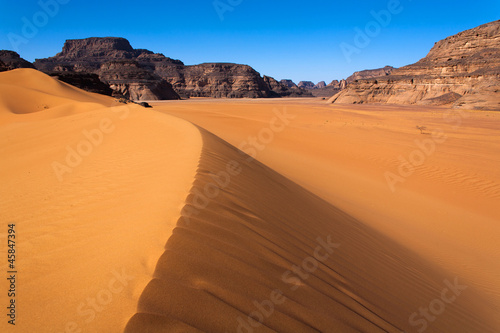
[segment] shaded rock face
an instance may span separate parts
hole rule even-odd
[[[289,88],[296,88],[298,87],[292,80],[288,79],[282,79],[281,81],[280,79],[280,83],[281,83]]]
[[[325,81],[321,81],[315,85],[314,88],[314,89],[318,89],[325,88],[326,86],[326,85]]]
[[[340,88],[337,81],[336,80],[331,83],[328,86],[325,81],[321,81],[316,84],[310,81],[301,81],[298,86],[301,87],[314,97],[330,97],[334,94],[338,92]],[[336,82],[337,84],[333,84]]]
[[[370,79],[370,78],[381,77],[388,75],[390,75],[395,68],[391,66],[386,66],[383,68],[375,69],[359,71],[354,73],[349,77],[346,80],[347,83],[353,82],[357,80]]]
[[[343,79],[339,81],[338,80],[334,80],[326,86],[336,89],[345,89],[347,86],[347,81],[344,79]]]
[[[106,84],[100,80],[98,74],[83,73],[61,72],[54,72],[49,74],[57,79],[89,92],[97,93],[105,95],[112,96],[113,90]]]
[[[101,79],[108,83],[112,89],[120,94],[124,97],[133,100],[161,100],[180,99],[179,95],[175,92],[170,84],[153,73],[142,67],[137,61],[131,60],[117,60],[104,63],[99,70]]]
[[[266,83],[259,73],[249,66],[245,65],[225,63],[209,63],[197,65],[186,66],[181,62],[147,50],[139,49],[134,49],[126,39],[120,38],[108,37],[104,38],[90,38],[79,40],[67,40],[62,51],[53,57],[45,59],[36,59],[35,66],[40,70],[47,72],[80,72],[98,74],[99,78],[117,92],[136,100],[170,99],[182,97],[196,97],[235,98],[248,97],[252,98],[288,96],[295,92],[282,92],[282,87],[270,87],[270,82]]]
[[[77,73],[73,72],[68,68],[64,66],[57,66],[54,72],[47,72],[47,74],[55,77],[59,80],[67,83],[87,91],[112,96],[113,90],[108,85],[99,80],[99,75],[87,73]],[[0,50],[0,71],[4,71],[19,68],[36,68],[33,64],[23,59],[15,51]]]
[[[282,81],[289,81],[293,83],[291,80],[282,80],[279,82],[272,77],[264,76],[263,79],[266,84],[271,92],[272,97],[312,97],[313,95],[305,89],[300,88],[294,84],[289,86]]]
[[[495,21],[447,38],[436,43],[427,56],[416,63],[393,70],[391,74],[368,79],[362,79],[349,83],[348,88],[333,96],[329,101],[337,103],[388,103],[401,104],[444,105],[459,108],[500,110],[500,21]]]
[[[259,73],[249,66],[245,65],[220,63],[206,63],[201,65],[186,66],[183,68],[174,68],[175,72],[164,76],[166,80],[170,82],[181,95],[192,97],[239,98],[246,97],[250,98],[271,97],[270,90]]]
[[[20,57],[21,56],[17,53],[13,51],[4,50],[0,50],[0,71],[5,71],[20,68],[35,68],[33,64]]]
[[[312,89],[314,89],[315,85],[313,82],[309,81],[300,81],[298,85],[299,88]]]

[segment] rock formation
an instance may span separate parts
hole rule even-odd
[[[328,88],[341,89],[345,89],[347,86],[347,81],[344,79],[343,79],[339,81],[338,80],[334,80],[329,84],[327,86]]]
[[[115,60],[102,64],[99,71],[101,79],[109,84],[112,89],[128,99],[141,101],[142,100],[162,100],[179,99],[179,96],[168,82],[160,78],[152,72],[139,65],[138,61],[132,60]]]
[[[368,79],[362,79],[349,83],[348,88],[333,96],[329,101],[337,103],[383,103],[406,104],[435,105],[445,105],[459,108],[500,110],[500,21],[494,21],[447,38],[436,43],[427,56],[416,63],[393,70],[391,74]]]
[[[289,88],[296,88],[298,87],[292,80],[288,79],[282,79],[281,81],[280,79],[280,83],[281,83]]]
[[[19,68],[34,68],[33,64],[20,57],[21,56],[17,53],[13,51],[4,50],[0,50],[0,71],[5,71],[14,69]]]
[[[251,98],[272,97],[268,87],[259,73],[249,66],[236,64],[224,63],[206,63],[198,65],[185,66],[178,75],[169,75],[164,77],[174,84],[175,89],[182,95],[193,97],[238,98],[247,97]]]
[[[325,88],[326,86],[326,85],[325,81],[321,81],[317,83],[314,87],[314,89],[318,89]]]
[[[298,85],[299,88],[310,89],[314,89],[315,85],[313,82],[309,81],[300,81]]]
[[[64,78],[68,73],[83,74],[95,74],[113,90],[115,95],[137,100],[179,99],[179,97],[170,84],[154,73],[155,65],[183,65],[182,62],[165,57],[147,50],[139,49],[133,49],[128,41],[123,38],[106,37],[104,38],[91,38],[75,40],[67,40],[63,47],[62,51],[53,57],[45,59],[37,59],[34,64],[37,69]]]
[[[54,72],[48,74],[59,80],[67,83],[84,90],[95,93],[111,96],[113,95],[113,90],[106,84],[100,80],[97,74],[84,73],[62,72]]]
[[[301,91],[290,90],[285,86],[281,86],[276,82],[265,82],[258,72],[249,66],[229,63],[206,63],[198,65],[185,66],[182,61],[173,59],[142,49],[133,49],[129,42],[122,38],[108,37],[104,38],[90,38],[78,40],[68,40],[60,53],[53,57],[45,59],[36,59],[35,66],[40,70],[47,72],[62,72],[91,73],[96,74],[115,91],[135,100],[162,99],[175,99],[181,97],[222,97],[235,98],[248,97],[252,98],[290,96],[296,94],[300,95]]]
[[[312,97],[313,95],[308,91],[297,86],[290,80],[282,80],[279,82],[272,77],[264,76],[263,79],[266,84],[271,92],[273,98],[274,97]],[[291,81],[290,87],[282,81]]]
[[[382,77],[388,75],[390,75],[395,68],[391,66],[386,66],[383,68],[375,69],[359,71],[354,73],[349,77],[346,80],[347,84],[353,82],[357,80],[369,79],[377,77]]]

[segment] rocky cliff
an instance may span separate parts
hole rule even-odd
[[[83,73],[61,72],[54,72],[48,74],[59,80],[67,83],[79,88],[90,92],[97,93],[105,95],[112,96],[114,92],[109,86],[100,80],[98,74]],[[121,94],[119,97],[123,97]]]
[[[459,108],[500,110],[500,21],[494,21],[447,38],[436,43],[427,56],[414,64],[392,70],[391,74],[368,79],[356,80],[350,83],[347,88],[333,96],[330,101],[336,103],[388,103],[401,104],[444,105]]]
[[[276,95],[276,97],[312,97],[313,95],[308,91],[304,89],[300,88],[296,85],[290,80],[282,80],[279,82],[272,77],[264,76],[264,81],[269,88],[272,94]]]
[[[107,62],[101,65],[99,71],[99,75],[102,80],[110,85],[111,89],[128,99],[141,101],[142,100],[163,100],[180,99],[179,95],[174,91],[171,84],[157,76],[157,75],[141,66],[136,60],[115,60]]]
[[[270,91],[260,74],[249,66],[236,64],[224,63],[207,63],[199,65],[185,66],[178,75],[166,75],[165,78],[171,82],[175,82],[174,88],[184,95],[191,97],[211,97],[220,98],[222,97],[235,98],[249,97],[250,98],[271,97]]]
[[[129,42],[124,38],[106,37],[104,38],[91,38],[66,41],[61,52],[53,57],[45,59],[36,59],[34,64],[37,69],[64,78],[68,73],[83,74],[95,74],[114,91],[114,95],[136,100],[180,99],[179,95],[175,92],[170,84],[154,73],[155,65],[183,65],[181,61],[174,60],[147,50],[139,49],[133,49]]]
[[[312,81],[300,81],[298,84],[299,89],[300,88],[309,89],[314,89],[315,85]]]
[[[279,81],[281,82],[280,83],[288,87],[289,88],[294,88],[298,87],[292,80],[288,79],[283,79]]]
[[[321,89],[326,87],[327,86],[325,81],[321,81],[317,83],[314,87],[316,89]]]
[[[13,51],[4,50],[0,50],[0,71],[5,71],[14,69],[19,68],[34,68],[33,64],[20,57],[21,56],[17,53]]]
[[[36,59],[35,66],[40,70],[47,72],[64,72],[91,73],[96,74],[115,91],[135,100],[162,99],[173,99],[181,97],[196,97],[235,98],[248,97],[252,98],[265,97],[277,97],[294,95],[295,91],[288,91],[288,87],[277,86],[274,82],[265,82],[258,72],[249,66],[245,65],[226,63],[207,63],[198,65],[186,66],[179,60],[172,59],[143,49],[133,49],[129,42],[122,38],[107,37],[105,38],[90,38],[78,40],[68,40],[60,53],[53,57],[45,59]]]
[[[343,79],[339,81],[338,80],[334,80],[326,86],[336,89],[345,89],[347,86],[347,81],[344,79]]]
[[[359,80],[368,79],[390,75],[395,68],[391,66],[386,66],[383,68],[375,69],[359,71],[354,73],[346,79],[346,82],[349,83]]]

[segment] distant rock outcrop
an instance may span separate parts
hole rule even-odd
[[[315,85],[313,82],[309,81],[300,81],[298,85],[299,88],[310,89],[314,89]]]
[[[277,95],[272,97],[311,97],[313,96],[310,92],[295,85],[295,87],[293,83],[290,87],[282,82],[287,80],[283,80],[279,82],[272,77],[264,76],[263,79],[266,84],[269,88],[272,94],[276,94]]]
[[[391,74],[368,79],[357,80],[349,83],[348,88],[333,96],[329,101],[337,103],[384,103],[434,105],[445,105],[459,108],[500,110],[500,21],[495,21],[460,33],[437,42],[427,56],[414,64],[393,70]]]
[[[68,40],[60,53],[53,57],[45,59],[36,59],[35,64],[36,68],[45,72],[62,72],[91,73],[96,74],[116,92],[134,100],[177,99],[183,97],[196,97],[235,98],[248,97],[252,98],[290,96],[294,94],[293,90],[288,91],[288,86],[284,88],[272,82],[265,82],[258,72],[251,67],[246,65],[227,63],[206,63],[198,65],[185,66],[182,61],[173,59],[142,49],[134,49],[126,39],[110,37],[100,38],[96,37],[78,40]]]
[[[287,87],[290,88],[298,88],[298,87],[292,80],[288,79],[284,79],[280,80],[280,82],[281,83]]]
[[[0,50],[0,71],[5,71],[20,68],[35,68],[32,63],[29,62],[22,58],[21,58],[19,54],[13,51],[4,50]]]
[[[356,72],[345,80],[347,81],[345,82],[350,83],[359,80],[375,78],[376,77],[382,77],[388,75],[390,75],[395,68],[391,66],[385,66],[385,67],[377,69],[365,70]]]
[[[314,89],[321,89],[326,87],[326,83],[325,81],[321,81],[317,83],[314,87]]]
[[[205,63],[200,65],[186,66],[177,74],[173,75],[171,74],[164,76],[169,82],[173,82],[174,88],[182,95],[190,97],[212,97],[219,98],[223,97],[232,98],[238,98],[247,97],[252,98],[271,97],[270,91],[259,73],[249,66],[245,65],[226,63]]]
[[[102,64],[99,71],[101,79],[108,83],[113,90],[128,99],[135,100],[166,100],[179,99],[179,95],[175,92],[170,84],[153,73],[140,66],[138,62],[134,60],[115,60]]]

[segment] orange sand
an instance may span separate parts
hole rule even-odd
[[[5,250],[7,223],[17,223],[17,320],[15,328],[2,321],[0,332],[215,332],[419,332],[464,332],[499,332],[500,278],[499,254],[500,153],[500,114],[491,112],[450,112],[446,109],[385,106],[333,106],[316,99],[246,100],[196,100],[154,103],[153,110],[115,103],[113,99],[84,92],[30,69],[0,73],[0,142],[3,209],[0,213],[3,224],[0,243]],[[435,150],[391,191],[384,174],[398,174],[399,157],[417,156],[415,140],[435,140]],[[88,152],[69,172],[54,171],[54,162],[67,163],[68,148]],[[443,131],[447,139],[419,134],[416,124]],[[6,279],[1,279],[2,304],[8,304]],[[430,307],[429,320],[417,312]],[[255,160],[239,151],[235,146],[254,156]],[[248,143],[256,137],[256,149]]]

